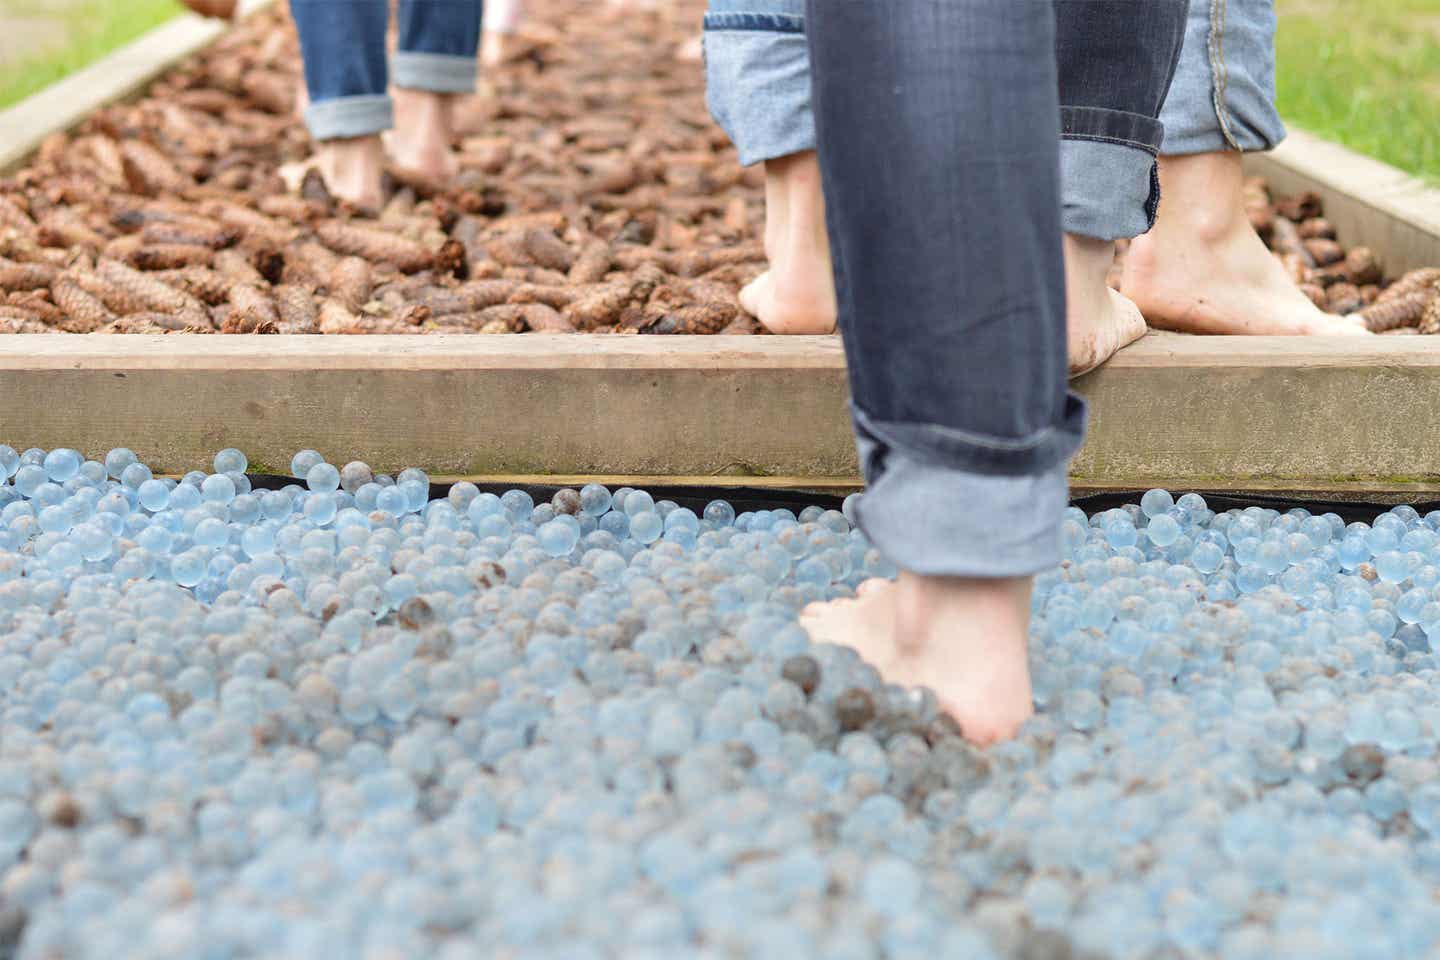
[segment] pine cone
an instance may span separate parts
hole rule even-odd
[[[1430,298],[1419,323],[1419,332],[1428,335],[1440,334],[1440,280],[1434,285]]]
[[[147,309],[165,313],[192,312],[205,312],[202,304],[194,297],[175,288],[156,278],[114,260],[102,259],[97,266],[96,273],[114,287],[122,291],[135,307],[124,312],[129,313]]]
[[[80,287],[71,277],[63,276],[56,280],[52,288],[52,294],[57,305],[65,312],[66,318],[56,326],[64,332],[77,333],[89,333],[112,321],[115,317],[100,300]]]
[[[236,250],[221,250],[213,256],[213,268],[224,277],[235,283],[248,283],[259,286],[267,282],[246,255]]]
[[[641,332],[648,334],[683,334],[706,335],[718,333],[736,318],[740,311],[734,304],[726,302],[710,302],[666,309],[653,319]]]
[[[1422,291],[1396,299],[1377,303],[1361,310],[1359,314],[1364,320],[1368,329],[1377,333],[1401,327],[1415,326],[1420,320],[1430,299],[1430,294]]]
[[[1379,304],[1399,299],[1411,294],[1425,291],[1440,281],[1440,267],[1414,269],[1406,273],[1388,287],[1381,291],[1375,302]]]
[[[313,296],[307,291],[297,286],[282,284],[274,289],[274,300],[280,320],[279,327],[281,333],[294,334],[314,334],[319,332],[318,323],[318,310]]]
[[[586,246],[569,270],[567,279],[574,284],[588,284],[601,282],[610,271],[613,261],[613,257],[610,245],[602,241],[594,241]]]
[[[360,319],[341,303],[333,298],[327,298],[321,302],[318,311],[318,328],[322,334],[338,334],[353,333],[360,329]]]
[[[121,143],[120,148],[126,175],[135,192],[150,196],[169,194],[182,194],[194,186],[194,180],[186,175],[165,155],[150,145],[136,139],[126,139]]]
[[[523,245],[535,264],[564,273],[572,269],[577,259],[575,252],[562,240],[553,233],[545,230],[529,230],[523,236]]]
[[[234,281],[213,270],[203,267],[192,267],[183,269],[158,271],[152,275],[157,279],[207,304],[213,305],[227,301]]]
[[[1346,255],[1344,265],[1351,282],[1358,286],[1378,282],[1382,277],[1382,271],[1376,256],[1370,248],[1362,246],[1357,246],[1350,249]]]
[[[58,331],[33,318],[10,316],[4,312],[6,308],[0,307],[0,334],[44,334],[57,332]]]
[[[279,315],[271,298],[260,288],[246,284],[236,284],[231,291],[229,299],[231,310],[221,327],[221,333],[278,333]]]
[[[1316,266],[1321,267],[1340,262],[1345,259],[1345,251],[1336,241],[1323,239],[1311,239],[1302,241],[1303,246],[1313,259]]]
[[[341,259],[334,270],[329,288],[329,293],[353,312],[358,312],[371,298],[373,287],[372,269],[369,262],[357,256],[348,256]]]
[[[133,251],[124,259],[131,265],[143,271],[167,270],[209,266],[214,259],[214,252],[210,247],[185,244],[148,244]]]
[[[37,229],[37,225],[23,209],[8,197],[0,195],[0,227],[8,227],[14,229],[23,235],[33,237]]]
[[[1364,305],[1363,299],[1359,290],[1353,283],[1335,283],[1326,290],[1326,300],[1325,309],[1332,313],[1344,315],[1353,313],[1361,309]]]
[[[55,267],[47,264],[23,263],[0,258],[0,291],[6,292],[39,289],[49,287],[59,272]]]
[[[1307,191],[1296,195],[1282,198],[1276,201],[1275,206],[1278,213],[1289,220],[1298,223],[1321,216],[1323,212],[1322,200],[1317,193]]]
[[[602,285],[578,296],[563,308],[563,316],[576,329],[582,331],[592,331],[618,323],[625,308],[633,302],[632,282],[620,281]]]
[[[356,255],[374,262],[387,263],[406,273],[413,273],[433,266],[434,257],[430,250],[417,242],[381,230],[332,221],[318,225],[316,232],[322,242],[338,253]]]
[[[146,244],[178,244],[203,246],[215,250],[224,249],[239,240],[239,232],[233,228],[226,228],[215,222],[196,218],[184,220],[151,222],[142,228],[141,235]]]
[[[1297,225],[1297,232],[1300,238],[1305,240],[1312,239],[1336,239],[1336,231],[1330,221],[1319,217],[1315,217],[1306,220]]]

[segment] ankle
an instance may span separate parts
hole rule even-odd
[[[924,635],[926,624],[946,621],[957,614],[969,619],[980,619],[997,627],[993,640],[1017,642],[1024,646],[1028,630],[1030,597],[1033,584],[1032,577],[987,578],[929,576],[901,571],[897,583],[897,614],[902,636]]]
[[[1178,240],[1210,246],[1220,246],[1251,230],[1244,208],[1244,175],[1241,155],[1233,150],[1182,156],[1162,156],[1158,162],[1162,197],[1153,234],[1164,235],[1169,243]]]
[[[396,132],[404,140],[413,144],[417,151],[449,150],[453,126],[454,95],[398,88],[394,92],[396,124]]]

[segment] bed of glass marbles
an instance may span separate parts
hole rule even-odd
[[[99,455],[0,447],[0,958],[263,957],[785,958],[1388,958],[1431,955],[1440,937],[1439,681],[1429,638],[1440,630],[1440,516],[1398,507],[1363,525],[1299,509],[1210,511],[1202,497],[1153,491],[1126,508],[1065,516],[1061,564],[1036,579],[1031,651],[1037,715],[1013,743],[972,749],[926,691],[889,686],[851,650],[809,641],[797,611],[895,571],[839,510],[736,511],[722,500],[695,512],[636,489],[566,488],[540,504],[522,489],[496,495],[459,482],[438,500],[418,469],[387,476],[303,450],[285,489],[252,489],[244,454],[229,449],[181,480],[159,478],[125,448]]]

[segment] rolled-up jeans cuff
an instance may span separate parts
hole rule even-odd
[[[1062,107],[1061,174],[1062,222],[1065,232],[1106,240],[1135,237],[1150,230],[1159,206],[1159,182],[1155,159],[1165,130],[1157,120],[1139,114],[1100,108]]]
[[[860,463],[866,479],[866,491],[855,514],[863,531],[887,558],[905,570],[924,575],[984,577],[1026,576],[1046,569],[1060,560],[1059,528],[1067,501],[1067,466],[1084,437],[1085,402],[1069,393],[1061,422],[1018,439],[984,437],[933,424],[879,423],[852,405]]]
[[[1155,157],[1146,151],[1126,145],[1088,140],[1064,139],[1060,146],[1062,224],[1065,232],[1105,240],[1134,237],[1147,232],[1153,225],[1159,202],[1159,184]]]
[[[438,93],[472,93],[476,88],[477,58],[468,56],[420,52],[398,51],[391,58],[390,73],[393,83],[398,87]]]
[[[816,149],[816,134],[811,102],[810,61],[802,17],[787,14],[711,13],[704,18],[704,41],[707,83],[706,102],[714,119],[736,146],[742,166]]]
[[[390,97],[385,94],[344,97],[311,102],[305,109],[305,122],[312,137],[317,140],[352,138],[377,134],[393,127],[393,105]]]
[[[1274,3],[1269,0],[1191,0],[1183,49],[1171,87],[1160,115],[1166,130],[1162,151],[1165,155],[1186,155],[1224,151],[1262,151],[1274,148],[1287,134],[1275,105],[1274,40],[1277,22]]]
[[[1229,135],[1215,124],[1215,115],[1212,111],[1209,115],[1209,125],[1200,124],[1185,128],[1173,129],[1168,126],[1163,148],[1166,156],[1182,156],[1226,151],[1261,152],[1273,149],[1286,137],[1286,130],[1277,113],[1259,126],[1252,126],[1231,122],[1229,126]]]
[[[856,506],[856,518],[863,532],[887,559],[906,571],[926,576],[997,577],[1030,576],[1055,566],[1061,559],[1060,527],[1068,500],[1067,466],[1062,463],[1033,474],[1014,476],[979,474],[932,464],[893,451]],[[863,461],[867,440],[859,440]]]

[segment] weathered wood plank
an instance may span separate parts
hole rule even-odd
[[[95,337],[29,336],[0,338],[0,440],[15,445],[71,445],[91,452],[128,442],[160,470],[181,472],[204,462],[219,446],[240,446],[261,469],[282,472],[294,450],[311,446],[332,457],[362,456],[385,470],[414,464],[447,476],[729,477],[732,483],[766,477],[838,487],[856,476],[842,349],[836,338],[645,338],[598,335],[562,337]],[[1440,338],[1312,339],[1150,336],[1075,385],[1092,405],[1091,436],[1072,468],[1079,487],[1407,491],[1419,495],[1440,490],[1440,422],[1433,397],[1440,395]]]

